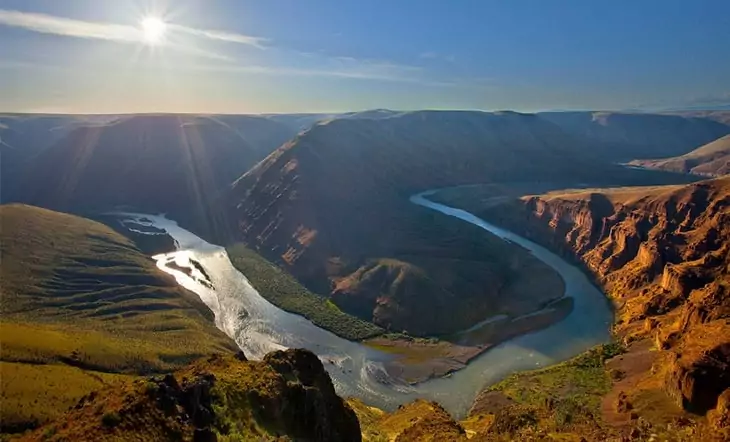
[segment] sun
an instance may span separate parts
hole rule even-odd
[[[158,44],[164,39],[167,28],[167,24],[159,18],[150,16],[143,19],[140,23],[145,43],[152,45]]]

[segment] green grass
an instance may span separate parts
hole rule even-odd
[[[240,272],[246,276],[256,290],[265,298],[281,309],[304,316],[318,326],[349,340],[360,340],[380,335],[384,332],[382,328],[353,316],[342,311],[331,301],[308,290],[294,278],[283,270],[268,261],[252,250],[241,244],[236,244],[227,249],[229,257],[232,263]]]
[[[489,388],[490,391],[498,391],[517,403],[513,408],[532,413],[539,417],[538,424],[550,431],[561,431],[575,424],[597,425],[600,420],[600,405],[603,396],[609,392],[612,384],[610,376],[604,365],[606,360],[625,351],[619,344],[613,343],[596,347],[566,362],[540,370],[518,373]]]
[[[24,205],[2,205],[0,209],[0,280],[0,340],[0,361],[28,366],[28,374],[46,369],[52,378],[60,370],[78,370],[84,374],[80,377],[69,374],[69,382],[76,383],[64,399],[60,393],[44,403],[49,415],[64,409],[80,390],[95,388],[93,382],[87,382],[87,376],[103,377],[107,372],[134,375],[177,369],[203,355],[236,352],[235,343],[215,327],[212,314],[196,295],[178,286],[173,278],[157,269],[155,263],[136,248],[132,242],[102,224],[79,217]],[[15,426],[33,426],[45,416],[34,411],[32,404],[43,399],[40,393],[35,397],[28,391],[1,408],[0,419],[5,423],[11,415]],[[3,383],[3,394],[10,390],[8,384]],[[22,371],[15,378],[20,382]]]
[[[95,394],[88,394],[79,403],[58,419],[37,430],[24,440],[72,441],[76,442],[194,440],[195,418],[185,406],[193,406],[199,412],[206,408],[213,412],[210,427],[219,442],[266,441],[291,440],[286,435],[298,418],[288,407],[296,406],[299,401],[290,399],[298,391],[295,380],[287,378],[270,365],[260,361],[239,361],[232,356],[215,356],[200,359],[189,366],[174,373],[175,384],[163,383],[163,377],[128,379],[120,383],[115,379],[105,380],[108,387]],[[181,398],[187,388],[196,389],[197,393]],[[317,393],[313,394],[308,403],[313,404],[317,401]],[[209,389],[201,387],[203,381]]]
[[[60,365],[41,365],[14,363],[0,361],[0,392],[3,411],[2,416],[2,430],[16,432],[56,418],[69,407],[75,405],[81,397],[93,391],[134,377],[126,375],[112,374],[86,371],[75,367]]]
[[[383,340],[366,341],[366,345],[381,352],[398,356],[402,364],[421,364],[439,358],[448,358],[453,354],[451,344],[447,342],[441,342],[434,338],[428,338],[412,337],[401,334],[390,333],[382,336]],[[407,340],[408,344],[400,342]]]

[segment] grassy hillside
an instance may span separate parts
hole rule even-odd
[[[229,356],[215,356],[204,358],[173,374],[121,383],[85,396],[61,418],[24,437],[23,441],[176,441],[278,441],[285,440],[328,441],[360,441],[360,430],[356,416],[350,407],[334,393],[334,388],[320,361],[311,353],[299,349],[268,354],[263,361],[255,362]]]
[[[280,308],[287,311],[302,315],[318,326],[326,329],[344,338],[352,340],[360,340],[382,334],[384,330],[373,324],[362,320],[343,312],[334,304],[326,299],[311,292],[303,286],[290,275],[275,265],[269,262],[254,251],[241,244],[237,244],[226,249],[232,263],[239,271],[245,275],[262,296]]]
[[[172,278],[157,269],[154,262],[142,253],[128,240],[104,225],[78,217],[24,205],[2,205],[0,209],[0,275],[2,280],[0,311],[1,360],[3,372],[3,405],[0,418],[4,430],[15,430],[33,426],[50,417],[90,390],[118,378],[105,373],[132,375],[172,370],[206,354],[235,352],[235,344],[214,326],[211,313],[194,294],[178,286]],[[44,380],[36,388],[30,385],[31,379]],[[24,374],[28,375],[21,389],[17,384]]]

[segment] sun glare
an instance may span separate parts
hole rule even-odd
[[[165,22],[156,17],[146,17],[141,22],[141,28],[143,32],[144,40],[146,43],[152,45],[160,43],[164,38],[167,26]]]

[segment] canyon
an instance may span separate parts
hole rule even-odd
[[[269,368],[229,359],[238,345],[214,327],[210,312],[201,301],[150,266],[140,248],[149,248],[149,255],[171,251],[176,241],[127,232],[107,216],[110,210],[164,213],[205,240],[226,246],[233,266],[255,272],[249,277],[265,298],[351,339],[370,339],[374,349],[403,345],[402,359],[422,361],[423,354],[444,352],[439,346],[462,343],[454,337],[492,317],[530,317],[563,295],[565,281],[528,251],[463,221],[408,202],[409,196],[434,188],[449,188],[428,197],[436,202],[463,209],[544,245],[580,266],[604,289],[616,313],[616,341],[558,365],[510,377],[483,390],[468,416],[457,422],[438,404],[421,400],[387,412],[354,400],[317,402],[300,406],[330,409],[340,417],[356,413],[362,437],[420,441],[429,433],[450,440],[538,439],[550,432],[597,440],[657,432],[709,439],[727,434],[728,310],[727,301],[728,179],[700,181],[694,168],[636,169],[617,164],[639,158],[667,158],[711,151],[728,136],[730,128],[718,115],[649,115],[603,112],[521,114],[513,112],[374,111],[341,115],[297,115],[276,117],[147,115],[104,117],[2,117],[1,125],[4,201],[18,201],[104,220],[118,232],[106,230],[89,220],[27,206],[3,204],[3,271],[20,281],[3,287],[4,334],[20,326],[29,341],[19,341],[10,354],[4,344],[2,362],[15,386],[26,372],[51,385],[59,374],[74,381],[74,398],[61,397],[55,389],[44,394],[68,406],[93,390],[120,391],[151,372],[186,373],[176,380],[146,379],[183,407],[190,390],[205,396],[219,365],[265,373]],[[89,418],[83,404],[71,413],[108,436],[139,421],[132,409],[160,406],[145,399],[128,409],[106,401],[98,418]],[[179,338],[192,330],[210,338],[181,356],[155,346],[174,333]],[[15,416],[16,426],[2,431],[41,427],[34,437],[40,437],[63,410],[47,410],[35,416]],[[479,337],[472,344],[492,343],[548,327],[562,316]],[[68,338],[71,329],[84,325],[90,338],[109,332],[118,346],[141,352],[136,355]],[[228,431],[181,416],[175,430],[189,435]],[[330,389],[284,370],[277,375],[303,386],[303,391]],[[28,368],[39,341],[64,343],[55,349],[43,347],[40,363]],[[150,330],[146,322],[121,326],[156,314],[170,321]],[[57,226],[69,226],[66,237],[42,241]],[[277,430],[294,436],[299,430],[278,419]],[[40,392],[11,390],[15,403]],[[120,368],[102,366],[100,354],[111,355]],[[136,397],[144,388],[140,384],[118,397]],[[261,430],[267,421],[254,418],[251,425]],[[310,368],[315,364],[310,356],[297,354]],[[245,391],[258,388],[247,384],[231,386]],[[92,258],[105,249],[114,255]],[[50,243],[61,255],[45,250]],[[99,293],[91,282],[102,281]],[[283,389],[273,395],[290,397]]]
[[[603,397],[604,418],[620,426],[632,426],[632,419],[643,418],[660,409],[665,417],[654,415],[655,424],[665,425],[682,415],[681,410],[701,415],[715,416],[719,439],[729,430],[717,422],[724,420],[726,391],[730,386],[730,361],[728,357],[730,326],[727,291],[729,265],[728,252],[730,212],[730,180],[726,177],[687,185],[672,186],[561,190],[542,194],[514,197],[498,206],[486,206],[480,199],[446,197],[498,224],[507,226],[581,264],[605,290],[616,310],[615,334],[626,346],[627,352],[607,362],[618,378]],[[496,396],[485,392],[474,407],[487,409]]]

